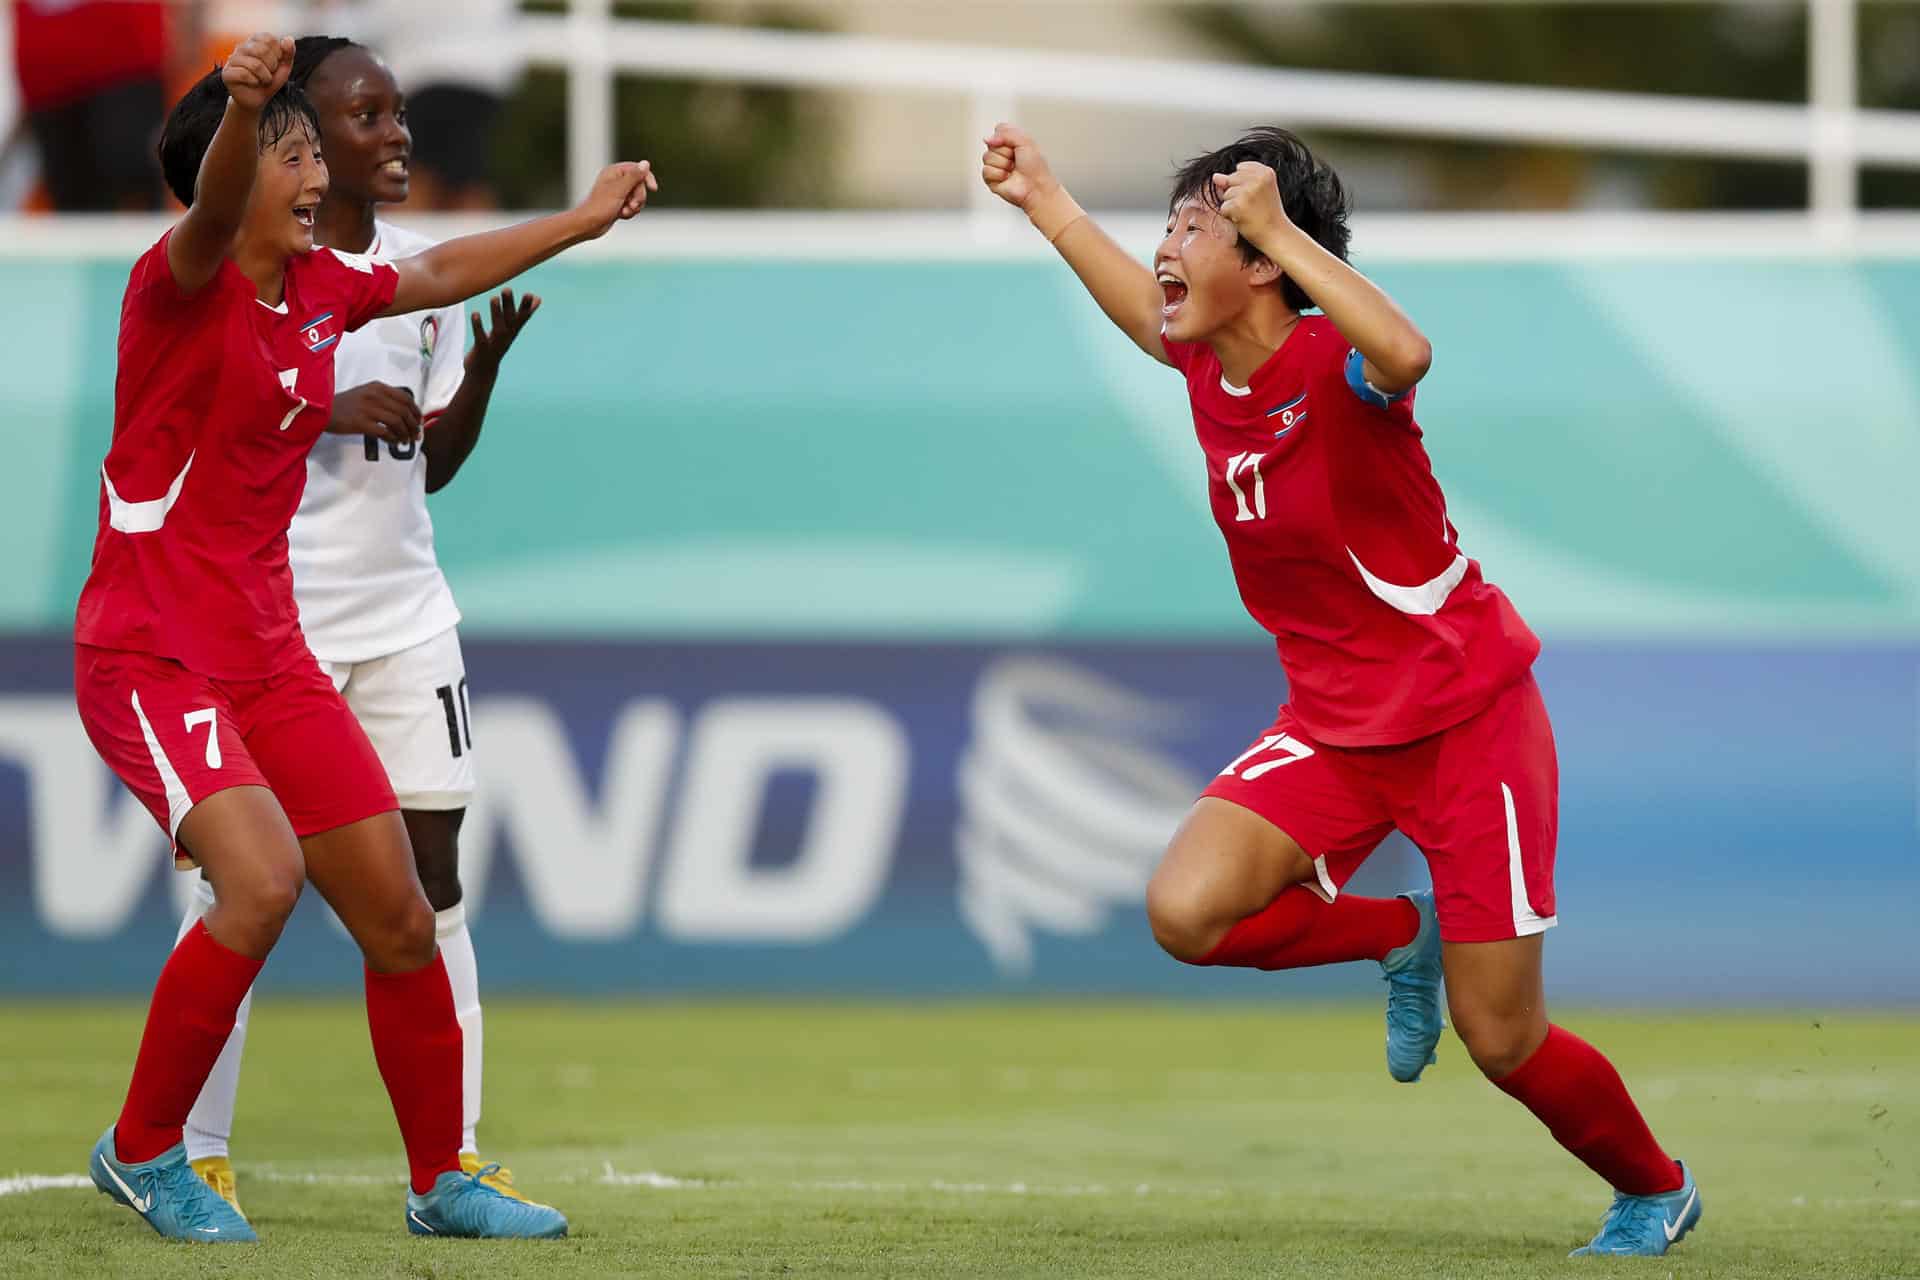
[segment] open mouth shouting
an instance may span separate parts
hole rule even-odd
[[[1171,319],[1177,312],[1188,296],[1188,284],[1172,273],[1162,270],[1156,277],[1163,291],[1164,299],[1162,310],[1163,319]]]
[[[303,204],[293,208],[292,213],[297,223],[310,232],[314,229],[316,206],[311,204]]]

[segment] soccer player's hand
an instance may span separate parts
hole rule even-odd
[[[585,200],[578,207],[578,211],[589,218],[591,227],[588,238],[597,238],[605,234],[615,221],[631,219],[645,206],[649,194],[659,189],[649,161],[615,163],[602,170]]]
[[[1279,193],[1275,171],[1266,165],[1253,161],[1241,161],[1232,174],[1214,175],[1212,180],[1215,192],[1220,196],[1220,212],[1233,223],[1241,236],[1258,245],[1263,237],[1288,225],[1289,221]]]
[[[492,332],[488,332],[479,313],[469,314],[474,338],[466,358],[466,367],[469,372],[492,372],[497,370],[506,353],[523,328],[541,305],[540,297],[532,294],[524,295],[516,306],[513,290],[508,288],[491,299]]]
[[[1029,133],[1014,125],[1000,122],[985,140],[986,149],[982,161],[982,177],[985,184],[995,195],[1026,212],[1031,212],[1035,201],[1061,186],[1045,157]]]
[[[256,33],[241,43],[228,58],[222,68],[222,79],[232,99],[246,109],[257,112],[285,85],[292,70],[295,40],[290,37],[279,37],[264,33]]]
[[[338,434],[372,436],[392,444],[406,444],[420,439],[423,418],[412,394],[406,389],[378,382],[371,382],[339,392],[334,399],[331,417],[325,431]]]

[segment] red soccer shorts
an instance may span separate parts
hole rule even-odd
[[[1553,874],[1557,830],[1558,770],[1551,726],[1537,684],[1529,673],[1469,720],[1412,743],[1376,748],[1340,748],[1317,743],[1283,706],[1275,723],[1204,792],[1249,809],[1289,834],[1314,860],[1318,883],[1310,886],[1330,902],[1389,831],[1398,829],[1423,851],[1431,870],[1442,937],[1451,942],[1496,941],[1535,934],[1556,925]]]
[[[276,795],[297,836],[312,836],[398,807],[390,783],[366,735],[328,679],[312,659],[262,681],[219,680],[198,675],[176,662],[155,655],[76,645],[75,696],[88,737],[107,764],[173,838],[190,808],[218,791],[241,785],[265,785]],[[189,851],[175,846],[176,866],[195,865]]]

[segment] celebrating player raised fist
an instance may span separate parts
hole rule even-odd
[[[982,163],[982,177],[989,190],[1010,204],[1030,213],[1034,201],[1060,185],[1044,156],[1029,133],[1015,125],[1001,122],[985,140],[986,149]]]
[[[286,82],[292,69],[295,41],[290,37],[279,37],[265,33],[256,33],[241,43],[228,58],[221,70],[222,79],[234,101],[248,110],[259,111]]]
[[[577,208],[593,220],[589,238],[597,238],[605,233],[615,221],[631,219],[644,207],[650,193],[659,189],[649,161],[615,163],[604,168],[597,177],[588,195]]]
[[[1276,172],[1270,166],[1254,161],[1240,161],[1231,174],[1216,174],[1211,179],[1214,191],[1220,199],[1220,211],[1245,238],[1258,242],[1264,234],[1287,224],[1288,220],[1279,192]]]

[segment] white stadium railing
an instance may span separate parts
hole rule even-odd
[[[1395,136],[1443,137],[1800,162],[1810,169],[1810,205],[1801,213],[1368,214],[1358,229],[1355,250],[1371,258],[1816,255],[1889,254],[1920,257],[1920,213],[1860,212],[1857,175],[1861,164],[1920,168],[1920,113],[1857,108],[1855,0],[1809,0],[1809,103],[1799,104],[1574,90],[1255,67],[1236,64],[1038,51],[921,40],[617,18],[609,0],[573,0],[565,14],[519,16],[511,38],[527,62],[568,73],[568,182],[579,193],[614,154],[614,80],[620,72],[821,89],[862,89],[950,96],[956,108],[953,142],[956,192],[965,190],[968,213],[649,213],[647,235],[612,235],[583,252],[624,257],[898,257],[1017,256],[1046,251],[977,181],[978,140],[995,120],[1017,117],[1022,102],[1045,101],[1139,106]],[[0,217],[0,256],[137,252],[156,236],[158,224],[138,219]],[[1136,211],[1111,216],[1116,235],[1144,255],[1158,237],[1158,218]],[[481,224],[456,219],[407,219],[443,235]],[[483,37],[450,31],[448,45]],[[1581,0],[1515,0],[1522,3],[1577,3]]]
[[[1850,242],[1858,231],[1857,173],[1861,163],[1920,168],[1920,112],[1866,111],[1856,107],[1856,0],[1809,0],[1809,102],[1804,106],[1685,96],[1598,92],[1251,67],[1231,64],[1050,52],[844,34],[771,30],[615,18],[609,0],[573,0],[565,15],[523,15],[515,41],[531,62],[563,68],[569,73],[569,185],[580,193],[613,152],[613,77],[623,71],[804,87],[951,94],[964,101],[972,133],[955,128],[956,174],[966,176],[979,238],[1003,238],[1008,225],[971,177],[978,147],[959,140],[980,136],[997,119],[1013,118],[1023,100],[1123,104],[1395,135],[1436,136],[1807,162],[1810,170],[1810,230],[1826,243]]]

